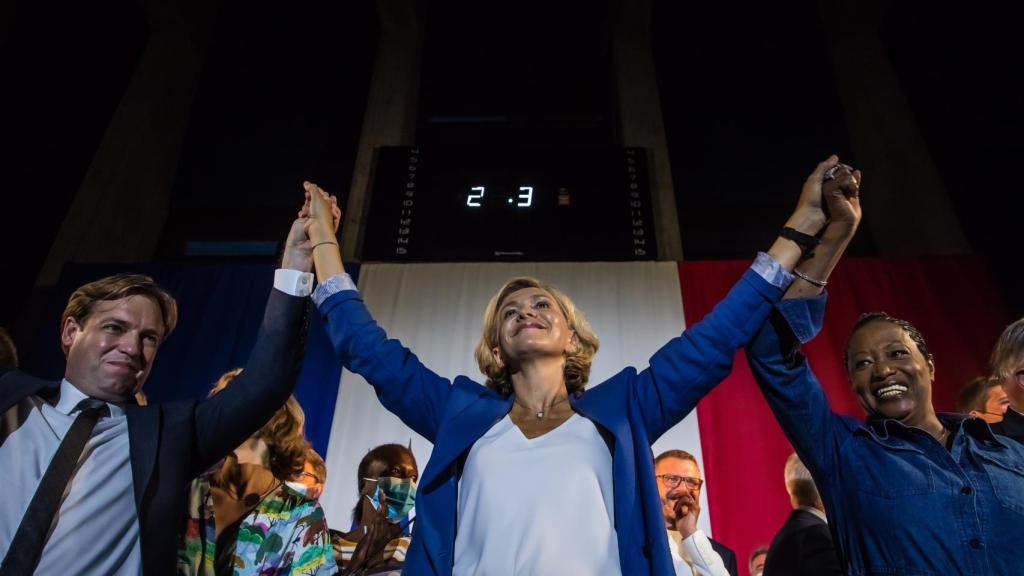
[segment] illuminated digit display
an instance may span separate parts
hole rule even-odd
[[[468,196],[466,201],[466,205],[472,207],[481,207],[481,201],[485,194],[485,187],[481,186],[471,187],[472,192]]]
[[[504,149],[441,150],[416,147],[387,147],[379,148],[361,258],[370,261],[543,261],[650,260],[657,256],[644,149],[632,148],[545,150]]]
[[[520,187],[519,201],[516,206],[523,207],[529,207],[532,205],[533,193],[533,187]]]

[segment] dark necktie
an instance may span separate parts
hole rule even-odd
[[[55,515],[58,510],[65,490],[88,440],[99,418],[110,413],[106,403],[99,400],[88,398],[79,403],[75,408],[81,411],[64,437],[43,476],[21,522],[0,568],[0,574],[7,576],[31,575],[39,561]]]

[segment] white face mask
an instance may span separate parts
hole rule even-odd
[[[308,487],[304,484],[292,481],[285,481],[284,484],[289,488],[295,491],[304,496],[308,495],[307,494]]]

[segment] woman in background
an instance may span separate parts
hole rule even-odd
[[[265,425],[219,464],[191,483],[186,522],[179,548],[178,574],[182,576],[248,575],[332,575],[337,573],[324,513],[315,499],[288,485],[288,481],[302,474],[309,446],[303,434],[304,413],[293,395]],[[223,375],[212,390],[211,396],[225,388],[242,370],[235,369]]]

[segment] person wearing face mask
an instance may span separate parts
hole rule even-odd
[[[832,233],[832,227],[855,228],[861,219],[857,195],[829,198],[830,224],[817,248],[796,267],[800,274],[747,348],[747,360],[776,419],[810,472],[820,493],[841,562],[848,574],[1024,575],[1024,557],[1018,549],[1024,536],[1024,446],[997,435],[979,418],[936,413],[931,398],[936,365],[921,333],[909,322],[881,313],[864,314],[852,329],[843,356],[849,382],[868,418],[864,421],[834,413],[816,377],[797,348],[821,329],[825,300],[822,289],[845,245],[846,233]]]
[[[311,499],[317,500],[322,494],[327,477],[326,465],[322,458],[310,445],[306,451],[302,470],[285,483],[295,490]]]
[[[387,574],[401,571],[413,528],[415,513],[414,508],[419,474],[415,458],[409,449],[398,444],[384,444],[369,451],[360,462],[357,472],[357,482],[360,498],[353,510],[353,524],[348,532],[330,531],[336,559],[342,574]]]
[[[303,432],[304,413],[293,395],[267,423],[217,465],[193,481],[189,490],[187,514],[179,542],[177,575],[182,576],[256,576],[271,573],[283,576],[329,576],[337,572],[324,512],[314,497],[308,496],[306,486],[290,480],[302,472],[310,448]],[[236,369],[223,374],[211,392],[211,396],[223,390],[242,370]]]

